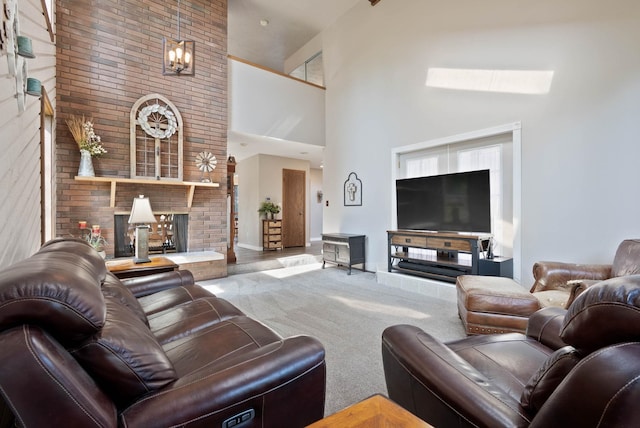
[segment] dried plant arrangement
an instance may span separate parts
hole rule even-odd
[[[99,136],[95,134],[93,127],[93,122],[91,118],[86,120],[84,115],[80,117],[72,115],[65,121],[79,149],[88,151],[92,157],[98,157],[108,152],[101,146],[101,140]]]

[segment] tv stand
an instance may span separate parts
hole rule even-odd
[[[452,233],[403,230],[387,231],[388,237],[388,272],[395,270],[401,272],[449,282],[455,282],[457,276],[468,274],[478,275],[479,271],[480,252],[488,245],[490,235],[472,235]]]

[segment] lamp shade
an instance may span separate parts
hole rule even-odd
[[[144,197],[144,195],[140,195],[138,198],[134,198],[131,212],[128,223],[132,224],[149,223],[156,223],[157,221],[154,215],[151,207],[150,202],[148,197]]]

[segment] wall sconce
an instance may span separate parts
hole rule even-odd
[[[148,258],[149,223],[156,223],[157,221],[153,213],[150,203],[149,198],[145,198],[144,195],[140,195],[138,198],[134,198],[131,213],[128,222],[130,224],[137,224],[135,232],[135,256],[134,263],[144,263],[152,261]]]
[[[323,192],[322,190],[318,190],[317,193],[317,202],[320,203],[322,202],[323,196]]]
[[[32,47],[32,41],[30,38],[23,36],[17,36],[17,52],[20,56],[31,59],[35,58]]]
[[[33,78],[27,78],[26,87],[26,93],[33,96],[40,97],[42,92],[41,81],[37,79]]]
[[[177,39],[163,38],[163,75],[182,75],[193,76],[195,73],[195,42],[191,40],[182,40],[180,33],[180,0],[178,0],[177,19]]]

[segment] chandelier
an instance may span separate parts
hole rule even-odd
[[[188,75],[193,76],[195,68],[194,59],[195,42],[190,40],[185,40],[181,39],[180,28],[180,0],[178,0],[177,17],[177,39],[163,38],[163,50],[164,54],[163,65],[163,75]]]

